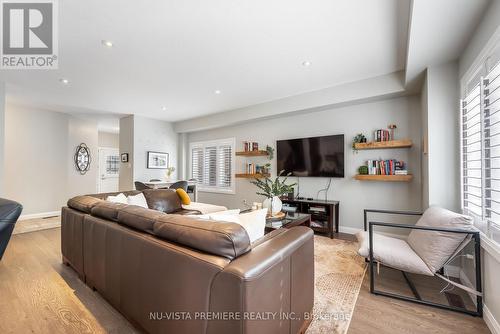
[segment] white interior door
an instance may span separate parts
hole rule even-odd
[[[120,163],[119,150],[115,148],[99,148],[99,168],[98,193],[117,192],[119,188],[119,171]]]

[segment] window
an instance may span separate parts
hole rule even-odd
[[[108,155],[106,158],[106,174],[111,175],[115,175],[119,173],[119,171],[120,157],[118,156]]]
[[[462,176],[462,203],[464,212],[474,217],[479,228],[490,235],[500,228],[500,61],[492,66],[486,63],[475,73],[472,80],[468,82],[464,96],[461,102],[461,144]]]
[[[204,142],[190,143],[191,161],[191,177],[196,180],[199,190],[217,192],[234,193],[234,156],[235,138]]]

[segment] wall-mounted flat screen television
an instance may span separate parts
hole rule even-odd
[[[344,134],[341,135],[335,135],[316,137],[282,140],[277,141],[277,171],[285,170],[285,174],[291,173],[291,175],[301,177],[335,177],[344,178]]]

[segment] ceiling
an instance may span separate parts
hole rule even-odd
[[[8,101],[34,105],[71,113],[136,114],[171,121],[178,121],[265,102],[306,92],[394,72],[405,68],[410,0],[351,0],[347,1],[317,0],[309,1],[287,0],[254,0],[250,1],[230,0],[177,0],[159,1],[89,0],[83,1],[65,0],[59,2],[59,70],[1,71],[0,79],[7,82]],[[115,44],[112,48],[103,47],[100,40],[110,40]],[[67,86],[59,82],[62,77],[70,81]],[[304,61],[310,62],[311,66],[302,66]]]

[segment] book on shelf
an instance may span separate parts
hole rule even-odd
[[[368,174],[371,175],[407,175],[406,165],[405,165],[404,161],[400,161],[393,159],[386,160],[367,160]]]
[[[394,140],[391,137],[391,133],[389,130],[385,129],[379,129],[374,131],[374,141],[377,142],[382,142]]]

